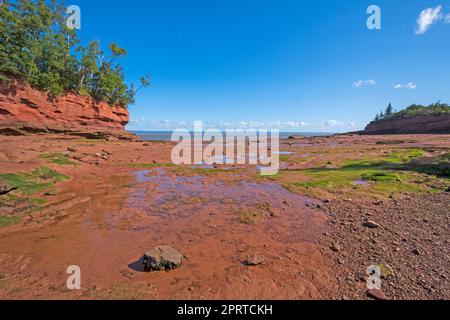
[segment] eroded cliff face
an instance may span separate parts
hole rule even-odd
[[[399,119],[384,120],[370,123],[362,133],[365,134],[437,134],[443,134],[450,133],[450,115],[446,114],[440,115],[422,115]]]
[[[124,129],[129,120],[129,114],[127,109],[102,103],[97,103],[93,99],[73,94],[68,94],[57,98],[51,99],[44,93],[25,85],[12,85],[0,84],[0,133],[14,135],[29,133],[51,132],[77,135],[89,138],[100,138],[115,137],[121,139],[133,139],[133,136]]]

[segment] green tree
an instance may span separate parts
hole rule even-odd
[[[385,116],[391,116],[393,113],[393,108],[391,103],[390,102],[385,111]]]
[[[149,79],[144,77],[140,87],[136,90],[126,84],[124,73],[119,60],[127,54],[126,50],[115,43],[109,45],[109,55],[105,58],[105,53],[101,50],[99,41],[90,42],[87,47],[79,46],[76,32],[66,27],[66,7],[58,0],[3,0],[0,6],[0,81],[17,81],[26,83],[53,96],[57,96],[69,91],[91,96],[100,101],[104,101],[113,104],[124,106],[134,102],[134,96],[140,89],[149,85]]]

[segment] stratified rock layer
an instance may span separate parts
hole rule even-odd
[[[52,99],[45,93],[24,85],[10,85],[2,84],[0,88],[0,134],[19,135],[26,133],[53,132],[72,134],[92,138],[99,138],[114,137],[122,139],[132,139],[132,135],[125,131],[124,127],[129,121],[129,114],[126,108],[111,106],[105,103],[98,103],[91,98],[70,94]]]
[[[441,134],[450,133],[450,114],[443,114],[439,115],[421,115],[396,119],[388,119],[370,123],[362,133],[363,134],[377,135],[378,134]]]

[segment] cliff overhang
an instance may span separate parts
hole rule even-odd
[[[72,135],[88,138],[97,139],[114,138],[128,140],[134,140],[135,136],[125,130],[125,126],[129,123],[129,113],[126,108],[118,106],[112,106],[102,102],[98,102],[91,98],[70,93],[54,98],[50,97],[45,93],[32,88],[30,86],[16,83],[12,84],[2,83],[0,87],[0,134],[9,135],[17,135],[43,133],[54,133]]]

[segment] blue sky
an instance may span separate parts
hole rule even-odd
[[[336,132],[361,129],[383,108],[390,102],[399,110],[413,103],[429,104],[438,100],[450,103],[450,1],[404,0],[367,1],[361,0],[286,0],[282,1],[248,0],[130,0],[126,2],[99,0],[75,0],[70,3],[81,7],[82,29],[77,32],[83,42],[99,39],[105,47],[111,42],[116,42],[127,49],[128,55],[123,62],[128,81],[138,82],[140,75],[152,74],[152,86],[138,94],[135,105],[130,107],[132,121],[128,129],[166,130],[176,128],[197,120],[202,120],[216,126],[270,126],[284,131],[325,132]],[[382,30],[370,30],[366,27],[367,7],[372,4],[379,5],[382,13]],[[421,15],[421,29],[417,21]]]

